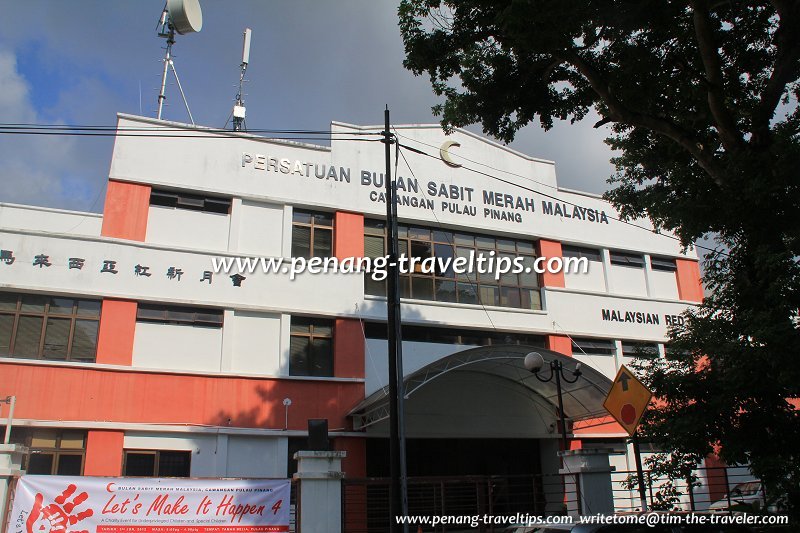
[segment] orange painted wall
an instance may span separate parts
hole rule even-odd
[[[145,241],[151,189],[151,186],[109,180],[105,202],[101,235],[138,241]]]
[[[16,416],[22,419],[213,425],[273,429],[284,429],[283,397],[293,398],[288,429],[307,430],[307,418],[327,418],[331,428],[348,427],[347,412],[363,399],[364,385],[359,382],[351,383],[196,375],[184,375],[95,368],[77,368],[32,364],[0,363],[4,386],[14,391],[17,397]]]
[[[342,463],[342,468],[345,473],[347,478],[361,478],[366,477],[366,441],[364,438],[352,437],[338,437],[333,440],[334,450],[339,451],[346,451],[347,455]]]
[[[91,430],[87,432],[86,455],[84,469],[84,475],[95,476],[120,476],[122,472],[122,462],[123,454],[124,432],[120,431]]]
[[[364,215],[338,211],[336,211],[334,221],[334,232],[335,234],[334,253],[337,258],[342,259],[349,257],[362,257],[364,254]]]
[[[544,257],[548,259],[552,257],[562,257],[562,247],[560,242],[556,241],[552,241],[544,239],[539,239],[538,250],[539,256]],[[554,273],[546,272],[542,274],[542,285],[546,287],[565,287],[564,272]]]
[[[709,500],[713,502],[722,499],[728,491],[728,480],[724,469],[727,465],[717,456],[712,454],[706,457],[705,462],[706,473],[708,484]]]
[[[137,303],[132,301],[104,299],[102,305],[102,309],[98,335],[97,354],[97,363],[131,366],[136,321]]]
[[[565,355],[572,356],[573,354],[570,337],[562,335],[548,335],[546,339],[546,348],[560,353]]]
[[[334,376],[339,377],[350,377],[365,378],[365,341],[363,331],[359,319],[335,319],[334,332]]]
[[[588,436],[602,434],[615,434],[626,435],[625,430],[610,416],[603,417],[573,422],[573,431],[575,435]]]
[[[677,279],[679,298],[683,300],[695,302],[701,302],[703,298],[703,291],[698,261],[683,259],[676,259],[677,271]]]

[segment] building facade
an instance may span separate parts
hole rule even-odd
[[[0,357],[1,393],[18,397],[12,437],[34,449],[27,468],[34,473],[219,477],[283,477],[292,472],[291,453],[304,445],[308,419],[327,419],[333,448],[348,451],[343,470],[352,478],[388,472],[385,422],[365,424],[357,409],[387,385],[385,284],[362,274],[333,273],[290,275],[248,270],[240,258],[376,257],[385,254],[384,149],[376,134],[381,128],[333,123],[331,147],[218,131],[121,114],[113,152],[103,215],[5,204],[0,207]],[[664,358],[667,328],[702,297],[697,257],[668,235],[653,233],[647,222],[623,223],[610,205],[597,196],[558,188],[554,163],[532,158],[463,130],[446,137],[438,126],[396,126],[403,153],[397,167],[401,251],[417,257],[463,257],[471,253],[522,258],[529,265],[538,257],[582,257],[588,259],[589,273],[508,274],[501,277],[413,272],[401,276],[405,374],[410,377],[471,347],[519,345],[547,348],[574,358],[612,379],[620,366],[644,351]],[[409,473],[416,475],[534,473],[550,469],[558,441],[553,413],[497,376],[454,367],[408,398]],[[614,459],[619,470],[633,469],[621,428],[606,418],[575,422],[572,446],[600,445],[620,449]]]

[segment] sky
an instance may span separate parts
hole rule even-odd
[[[252,45],[245,85],[248,129],[301,129],[328,130],[331,120],[364,125],[382,124],[384,106],[389,105],[393,124],[438,123],[430,108],[441,101],[432,92],[427,77],[417,77],[402,67],[404,53],[396,15],[398,0],[236,0],[200,0],[203,11],[203,31],[179,37],[174,48],[175,64],[196,124],[223,128],[230,113],[238,81],[243,29],[252,28]],[[155,117],[165,41],[155,31],[165,0],[0,0],[0,123],[115,125],[117,111]],[[0,139],[0,202],[29,204],[83,211],[101,212],[113,145],[112,138],[3,135]],[[597,193],[605,191],[614,167],[608,161],[613,154],[603,142],[609,130],[591,128],[596,120],[591,115],[578,124],[559,123],[547,133],[535,124],[522,129],[511,147],[531,156],[555,161],[559,186]],[[164,119],[189,122],[175,85],[168,86]],[[480,134],[479,126],[468,128]]]

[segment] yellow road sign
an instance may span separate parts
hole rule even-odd
[[[623,365],[617,374],[612,387],[603,404],[604,407],[615,420],[632,436],[635,432],[640,420],[652,397],[652,392],[640,382],[629,369]]]

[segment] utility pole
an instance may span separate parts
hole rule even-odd
[[[393,142],[390,130],[390,114],[387,106],[385,113],[385,127],[384,136],[386,169],[385,173],[386,209],[389,264],[388,270],[387,313],[387,330],[389,367],[390,425],[390,530],[394,533],[407,530],[407,524],[398,524],[395,517],[408,514],[403,401],[404,393],[402,359],[401,312],[400,305],[398,259],[399,254],[398,239],[396,191],[391,175],[391,146]]]

